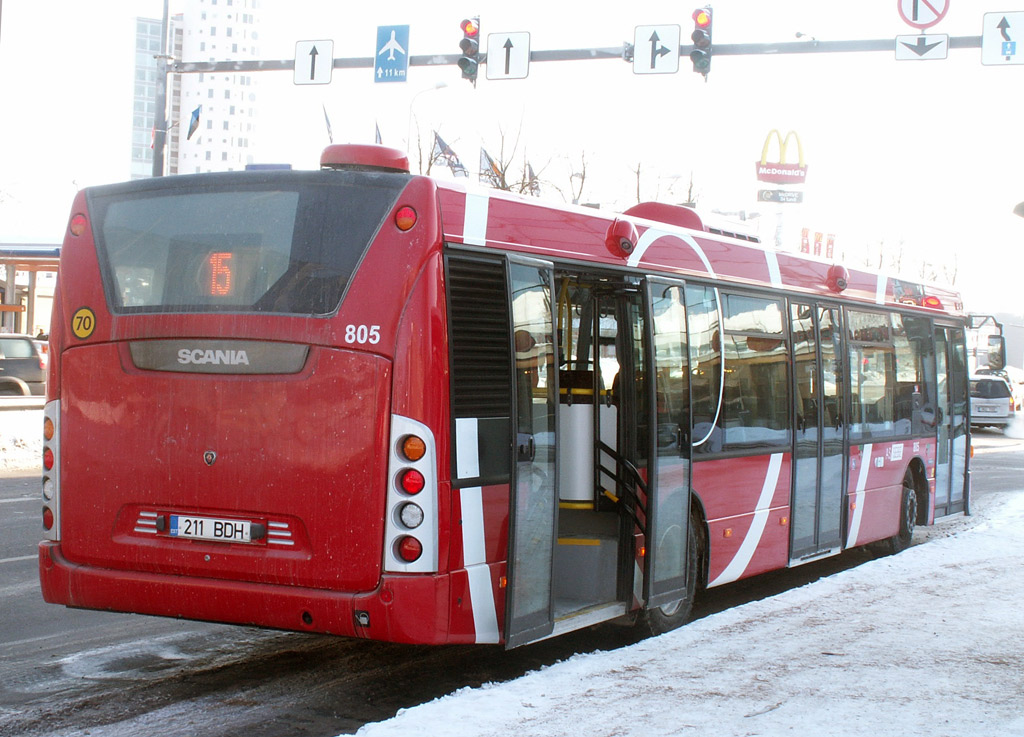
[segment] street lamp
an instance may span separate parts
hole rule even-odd
[[[411,131],[414,112],[414,105],[418,97],[427,92],[438,90],[448,86],[447,82],[443,81],[439,81],[432,86],[417,92],[412,98],[409,105],[409,112],[407,128],[407,151],[411,156]]]

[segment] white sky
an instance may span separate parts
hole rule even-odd
[[[406,83],[374,84],[371,69],[335,70],[330,86],[295,86],[290,72],[263,73],[259,79],[261,115],[255,149],[262,160],[314,167],[327,140],[322,107],[330,114],[336,142],[371,142],[376,121],[386,144],[404,148],[412,112],[425,139],[436,128],[475,173],[481,142],[496,156],[502,129],[509,140],[516,139],[546,183],[546,197],[570,189],[569,166],[587,157],[587,184],[582,199],[621,209],[636,201],[635,167],[642,166],[641,198],[683,201],[692,171],[700,209],[769,213],[760,235],[772,243],[775,219],[769,205],[756,203],[757,183],[753,167],[769,129],[799,132],[809,167],[804,206],[782,206],[790,239],[804,226],[837,234],[837,245],[852,265],[865,256],[869,243],[904,244],[904,268],[925,258],[953,265],[970,310],[1024,310],[1018,293],[1024,221],[1010,212],[1024,197],[1020,106],[1024,66],[983,67],[978,49],[951,50],[946,61],[895,61],[890,53],[714,57],[707,84],[682,58],[677,75],[637,75],[621,60],[532,63],[527,80],[487,81],[483,67],[476,90],[452,66],[412,67]],[[60,241],[72,194],[81,186],[125,179],[129,172],[134,16],[160,17],[159,0],[114,0],[89,4],[68,0],[5,0],[0,21],[0,178],[0,241]],[[532,50],[618,46],[633,38],[634,26],[680,24],[685,43],[695,3],[663,2],[409,2],[362,4],[321,0],[264,0],[261,59],[293,58],[297,40],[332,39],[336,57],[373,56],[377,25],[409,24],[411,55],[456,53],[462,17],[479,13],[483,32],[530,31]],[[888,38],[915,33],[900,17],[894,0],[720,0],[714,3],[716,43],[794,42],[797,30],[823,40]],[[958,36],[980,35],[984,11],[1024,12],[1024,0],[949,0],[951,10],[930,32]]]

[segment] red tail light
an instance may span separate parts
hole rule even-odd
[[[74,236],[81,236],[86,230],[88,223],[88,221],[85,215],[81,213],[77,213],[71,217],[69,225],[69,231]]]
[[[414,562],[421,556],[423,549],[422,544],[416,538],[409,536],[405,536],[399,540],[397,548],[398,553],[402,560],[408,563]]]
[[[411,495],[418,494],[424,488],[425,480],[422,474],[413,468],[404,472],[401,477],[401,486],[404,491]]]
[[[49,448],[45,448],[43,454],[43,462],[44,470],[48,471],[53,469],[54,464],[54,455],[53,451]]]
[[[54,522],[54,515],[52,511],[49,507],[44,507],[42,515],[43,527],[44,531],[49,531],[53,528]]]
[[[411,207],[407,206],[403,206],[395,213],[395,225],[402,231],[408,231],[414,226],[417,220],[417,215],[415,210]]]

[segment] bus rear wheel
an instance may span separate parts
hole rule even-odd
[[[698,563],[701,546],[698,540],[699,526],[691,515],[689,519],[689,528],[687,538],[687,565],[685,595],[681,599],[644,610],[637,623],[641,636],[658,635],[676,629],[689,621],[697,589]]]

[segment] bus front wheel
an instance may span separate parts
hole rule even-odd
[[[643,611],[637,623],[642,635],[658,635],[680,627],[689,620],[697,589],[698,563],[701,547],[698,540],[698,531],[700,527],[691,515],[689,519],[689,528],[687,538],[687,562],[685,595],[681,599],[647,609]]]

